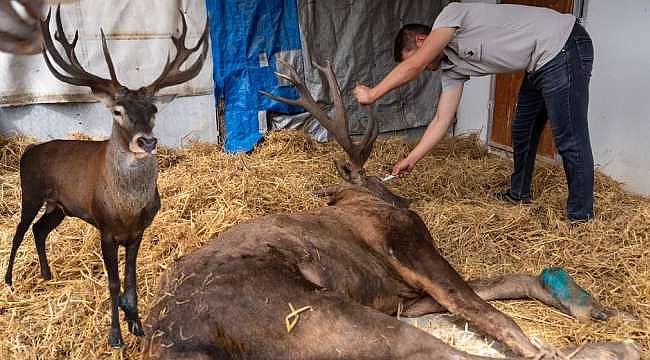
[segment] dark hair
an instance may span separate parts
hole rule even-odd
[[[427,25],[414,23],[412,24],[408,24],[402,27],[398,33],[395,40],[394,53],[394,58],[395,62],[402,62],[402,52],[405,50],[410,50],[416,48],[416,35],[422,34],[427,35],[432,31],[432,27]]]

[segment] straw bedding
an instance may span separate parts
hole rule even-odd
[[[650,200],[624,192],[618,184],[599,173],[596,178],[597,219],[588,224],[571,228],[564,220],[565,181],[561,167],[539,163],[534,179],[534,204],[517,206],[502,203],[489,196],[507,185],[510,168],[508,161],[489,154],[473,137],[448,139],[418,165],[411,177],[390,183],[395,192],[414,200],[412,208],[422,216],[442,253],[466,279],[513,272],[537,273],[549,266],[562,266],[605,304],[623,309],[641,320],[637,323],[619,320],[583,324],[535,301],[495,302],[495,306],[513,317],[529,335],[558,346],[595,340],[633,339],[642,343],[644,360],[650,356]],[[138,277],[141,316],[145,317],[157,286],[158,276],[175,259],[198,248],[212,236],[244,221],[270,213],[302,211],[324,205],[325,200],[312,196],[311,191],[338,182],[332,160],[344,157],[336,144],[318,145],[299,132],[274,132],[250,155],[228,156],[212,145],[196,144],[182,151],[160,150],[161,171],[158,183],[162,199],[162,208],[145,234],[138,260]],[[31,231],[27,235],[19,253],[14,271],[14,290],[0,285],[0,359],[88,359],[112,357],[105,341],[110,320],[107,283],[99,248],[98,231],[81,220],[68,218],[47,239],[47,252],[53,272],[53,281],[42,282]],[[0,142],[0,270],[5,271],[14,229],[20,216],[19,157],[29,141],[15,138]],[[398,139],[378,141],[367,167],[370,174],[387,175],[392,167],[412,146]],[[122,355],[137,359],[140,341],[130,334],[123,321],[122,328],[128,346]],[[278,319],[278,326],[284,326],[283,319]]]

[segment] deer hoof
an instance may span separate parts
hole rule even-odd
[[[609,316],[608,312],[594,299],[592,295],[577,284],[567,271],[561,268],[547,268],[540,274],[539,279],[541,284],[560,305],[561,310],[581,320],[607,320]]]
[[[141,337],[145,335],[143,329],[140,319],[137,319],[133,320],[127,320],[129,331],[135,336]]]
[[[125,346],[121,335],[119,329],[115,330],[111,329],[108,339],[109,346],[113,349],[123,349]]]
[[[42,271],[42,278],[46,281],[53,279],[51,273],[49,269],[45,269],[47,270]]]

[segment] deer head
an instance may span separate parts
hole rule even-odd
[[[21,55],[27,55],[36,54],[40,52],[42,48],[42,39],[38,19],[40,19],[43,2],[42,0],[0,0],[0,51]],[[23,11],[18,11],[21,7]]]
[[[348,122],[339,85],[329,62],[324,65],[313,64],[326,77],[331,97],[335,107],[335,116],[333,120],[314,99],[294,68],[282,60],[277,60],[289,70],[288,74],[276,72],[277,76],[287,80],[295,86],[300,96],[298,99],[289,99],[272,95],[266,92],[261,93],[275,100],[289,104],[302,107],[318,120],[327,130],[348,155],[348,161],[336,160],[335,162],[338,173],[345,183],[364,188],[385,201],[399,207],[407,208],[410,202],[406,199],[396,195],[386,188],[381,180],[374,176],[367,176],[363,166],[371,154],[374,143],[378,135],[378,127],[370,107],[366,107],[368,114],[368,123],[366,132],[359,143],[354,143],[348,132]],[[319,193],[326,194],[331,194],[341,190],[343,185],[337,185],[329,188]]]
[[[174,96],[155,97],[156,93],[163,88],[180,84],[190,80],[198,74],[206,57],[208,46],[208,20],[200,40],[193,48],[185,48],[185,42],[187,31],[187,23],[181,10],[182,30],[178,37],[171,36],[177,53],[172,61],[168,55],[166,64],[158,78],[149,85],[136,90],[131,90],[119,83],[107,45],[103,29],[101,33],[103,51],[111,79],[106,79],[87,72],[80,64],[75,52],[75,47],[78,40],[78,31],[75,32],[74,39],[70,42],[65,34],[61,21],[59,4],[56,13],[56,32],[53,38],[63,47],[64,53],[60,53],[54,45],[49,26],[51,10],[41,24],[45,48],[43,52],[47,66],[57,79],[70,84],[90,87],[93,95],[110,109],[113,119],[113,135],[119,139],[120,145],[139,156],[155,154],[157,139],[152,135],[155,119],[159,106],[172,100]],[[181,71],[180,67],[202,46],[200,55],[193,64]],[[63,72],[56,69],[53,64],[54,62]]]

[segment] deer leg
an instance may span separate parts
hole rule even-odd
[[[528,298],[537,300],[554,307],[581,320],[605,320],[610,316],[612,311],[603,307],[589,294],[577,285],[573,280],[564,270],[553,268],[544,271],[540,277],[526,274],[509,274],[487,279],[480,279],[469,281],[469,285],[480,298],[486,301],[497,300],[522,299]],[[431,313],[446,312],[445,308],[428,295],[419,299],[408,307],[400,314],[407,317],[415,317]],[[566,292],[560,291],[567,288]]]
[[[121,334],[119,322],[118,304],[120,292],[120,285],[117,256],[118,254],[118,243],[114,241],[113,237],[102,234],[101,245],[102,253],[105,267],[107,272],[111,302],[111,326],[108,340],[109,344],[112,348],[119,349],[124,347],[124,343]]]
[[[28,198],[27,199],[23,193],[23,197],[21,207],[21,218],[12,241],[12,247],[5,277],[5,283],[10,286],[12,285],[12,273],[16,255],[19,248],[29,227],[36,216],[39,210],[42,205],[42,201],[33,201]]]
[[[605,308],[590,294],[578,285],[565,270],[557,268],[547,268],[538,276],[523,274],[512,274],[484,280],[477,280],[470,282],[470,286],[483,298],[487,300],[500,299],[512,299],[529,298],[538,300],[580,320],[605,320],[611,315],[611,310]]]
[[[38,254],[42,278],[49,281],[52,278],[50,268],[46,257],[45,244],[46,239],[50,232],[60,224],[65,217],[64,211],[60,208],[56,207],[49,212],[47,212],[33,225],[32,230],[33,230],[36,248]]]
[[[325,309],[311,319],[303,325],[310,327],[319,327],[323,324],[327,324],[326,332],[337,333],[340,337],[336,337],[340,343],[331,344],[336,348],[344,351],[344,358],[401,359],[442,359],[469,360],[488,359],[490,358],[470,354],[454,348],[420,329],[407,324],[386,315],[364,307],[356,303],[323,301],[316,309]],[[351,339],[363,339],[363,341],[357,341]],[[313,314],[306,313],[306,317]],[[307,332],[313,329],[306,328]]]
[[[303,313],[291,335],[284,335],[283,338],[292,338],[293,344],[284,349],[308,348],[304,344],[322,344],[320,348],[315,346],[310,349],[311,353],[301,355],[297,358],[337,358],[360,359],[386,359],[415,360],[419,359],[472,360],[486,360],[491,358],[474,355],[456,349],[422,330],[379,312],[346,299],[326,297],[316,293],[312,299],[303,299],[296,303],[312,305],[314,311],[307,311]]]
[[[540,355],[540,349],[532,343],[519,326],[508,316],[500,312],[478,296],[447,261],[436,251],[429,238],[420,236],[416,236],[389,240],[388,249],[389,260],[398,273],[409,283],[414,287],[424,290],[437,302],[449,311],[462,317],[482,331],[500,341],[519,355],[526,357],[534,357]]]
[[[142,237],[141,235],[126,247],[125,277],[124,282],[124,293],[119,298],[119,307],[125,312],[129,330],[134,336],[144,336],[143,328],[139,317],[137,305],[137,296],[136,265],[137,255]]]

